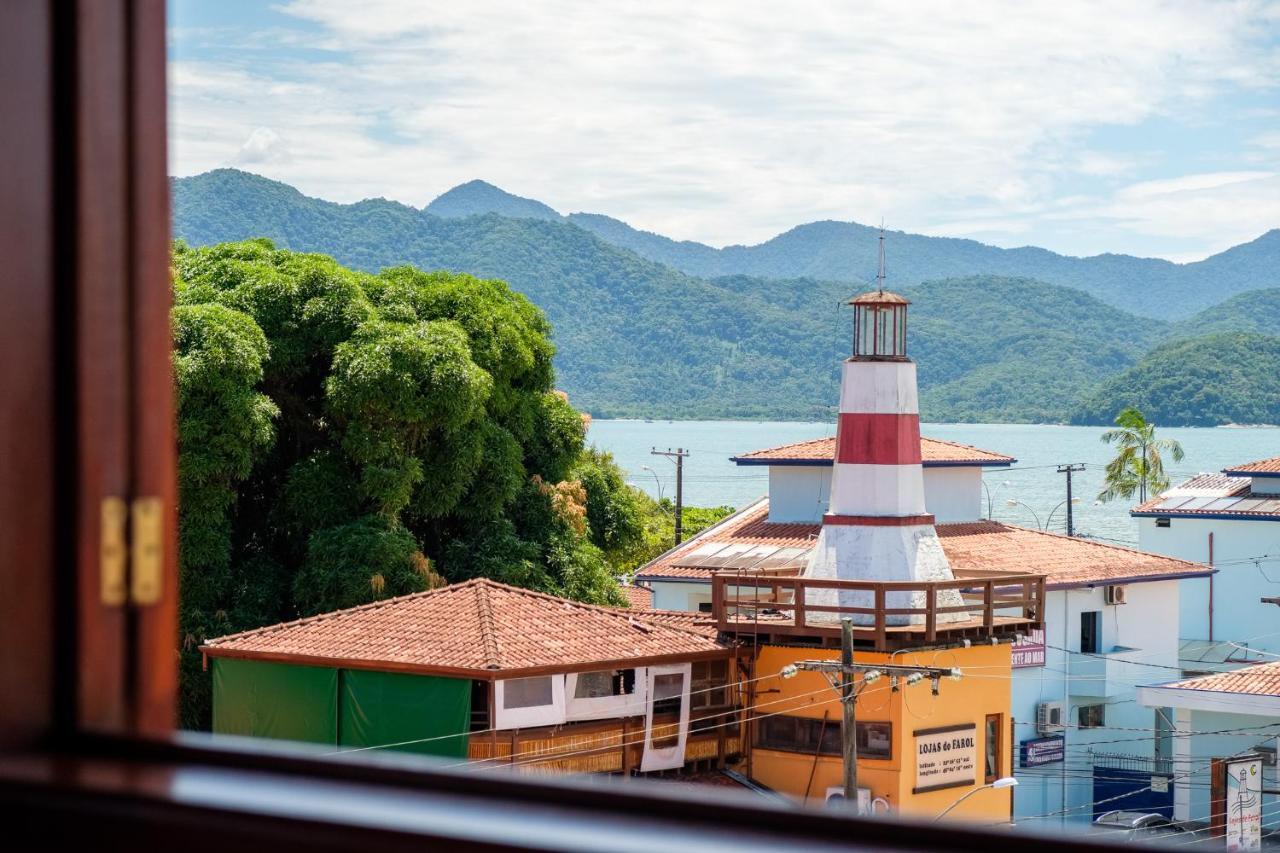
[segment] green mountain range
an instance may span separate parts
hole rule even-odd
[[[606,216],[560,213],[477,180],[449,191],[422,210],[380,198],[344,205],[307,197],[287,185],[225,168],[173,182],[175,236],[197,245],[264,236],[289,249],[327,253],[344,264],[371,271],[402,263],[504,279],[541,306],[554,326],[559,384],[578,406],[598,416],[785,418],[828,418],[836,401],[836,364],[849,349],[850,317],[840,302],[867,285],[847,271],[873,271],[877,230],[846,223],[812,223],[755,247],[713,248],[642,233]],[[911,349],[920,366],[923,416],[932,421],[1021,421],[1110,420],[1084,402],[1097,399],[1104,381],[1129,374],[1152,348],[1168,340],[1227,330],[1280,333],[1280,297],[1280,291],[1255,289],[1276,281],[1273,271],[1280,256],[1280,231],[1189,266],[1116,255],[1076,260],[1037,249],[1003,250],[969,241],[900,234],[890,235],[890,281],[913,299]],[[1225,270],[1209,288],[1198,282],[1212,269]],[[1187,300],[1207,309],[1193,318]],[[1233,288],[1241,294],[1214,307]]]

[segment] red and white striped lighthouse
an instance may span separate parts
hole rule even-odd
[[[883,290],[884,247],[881,234],[879,288],[850,300],[854,315],[853,355],[842,364],[835,461],[828,510],[804,577],[872,581],[952,580],[951,570],[925,506],[921,458],[916,366],[906,355],[907,298]],[[806,599],[809,604],[871,607],[872,593],[810,588]],[[923,593],[889,593],[886,608],[923,607]],[[938,606],[962,606],[957,590],[938,593]],[[938,614],[938,622],[965,621],[968,613]],[[888,624],[905,624],[911,617],[889,616]],[[868,615],[854,621],[872,621]]]

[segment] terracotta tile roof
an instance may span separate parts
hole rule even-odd
[[[921,437],[922,460],[925,467],[970,465],[975,466],[1006,466],[1016,462],[1015,458],[959,443],[930,438]],[[749,452],[732,458],[738,464],[766,464],[779,461],[810,462],[817,464],[831,464],[835,455],[835,438],[832,436]]]
[[[944,551],[953,569],[1011,571],[1028,571],[1047,576],[1050,587],[1063,587],[1209,575],[1213,571],[1204,565],[1077,537],[1072,537],[989,521],[969,523],[938,525],[937,530]]]
[[[200,648],[208,655],[291,661],[299,663],[385,670],[485,675],[526,671],[571,671],[599,663],[713,656],[730,648],[692,627],[634,615],[631,611],[583,604],[478,578],[464,583],[211,640]]]
[[[1032,572],[1046,575],[1050,586],[1072,586],[1147,580],[1164,577],[1189,577],[1209,574],[1212,570],[1202,565],[1081,538],[1074,538],[988,521],[936,526],[941,543],[953,568],[1013,572]],[[763,498],[642,568],[636,575],[650,581],[670,578],[709,579],[718,568],[679,565],[690,553],[710,542],[765,542],[793,544],[810,551],[820,529],[820,524],[768,524],[768,498]],[[787,535],[774,538],[760,537],[761,530],[776,534],[784,529]]]
[[[637,611],[629,611],[646,621],[665,625],[683,630],[689,631],[714,640],[718,638],[719,632],[715,622],[711,614],[692,611],[682,611],[651,609]]]
[[[1224,469],[1224,473],[1231,474],[1271,474],[1280,475],[1280,456],[1278,456]]]
[[[640,586],[630,584],[626,584],[621,587],[622,593],[628,601],[630,608],[643,610],[652,608],[653,598],[652,590],[648,587]]]
[[[710,543],[719,542],[758,546],[772,546],[778,548],[810,549],[820,527],[814,524],[768,522],[768,498],[762,497],[652,561],[637,572],[637,578],[665,577],[710,578],[712,569],[681,564],[694,552]]]
[[[1180,689],[1256,695],[1280,696],[1280,660],[1266,663],[1260,663],[1233,670],[1211,674],[1159,686]]]
[[[1202,473],[1133,508],[1131,515],[1139,517],[1162,516],[1191,517],[1209,517],[1226,516],[1243,518],[1280,519],[1280,494],[1258,493],[1253,491],[1251,478],[1247,476],[1233,476],[1221,473]]]

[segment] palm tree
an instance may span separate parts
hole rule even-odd
[[[1133,407],[1126,407],[1115,418],[1116,429],[1109,430],[1100,437],[1103,443],[1117,445],[1119,451],[1116,457],[1106,465],[1105,489],[1098,495],[1098,500],[1105,502],[1118,498],[1131,498],[1135,492],[1139,493],[1139,502],[1146,502],[1148,492],[1158,493],[1168,487],[1169,480],[1164,471],[1162,454],[1167,453],[1177,462],[1184,458],[1183,448],[1177,440],[1155,438],[1155,425],[1147,422],[1142,412]]]

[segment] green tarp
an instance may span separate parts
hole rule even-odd
[[[341,747],[385,746],[399,750],[447,757],[466,758],[469,737],[471,680],[407,674],[343,669],[342,675],[339,743]]]
[[[337,732],[338,671],[334,669],[227,658],[213,658],[213,732],[219,733],[334,744]]]

